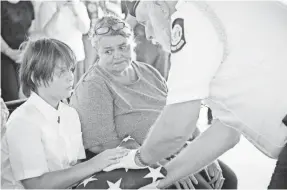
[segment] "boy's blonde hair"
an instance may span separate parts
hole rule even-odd
[[[22,62],[19,73],[20,77],[20,81],[23,89],[23,92],[27,97],[30,96],[31,91],[37,92],[38,86],[42,84],[46,86],[53,80],[54,72],[56,67],[63,67],[69,69],[76,64],[76,57],[74,53],[69,46],[59,40],[46,38],[40,38],[42,39],[33,40],[31,39],[21,45],[21,49],[23,50],[22,58]]]

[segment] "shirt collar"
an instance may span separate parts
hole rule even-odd
[[[175,7],[177,11],[179,9],[181,5],[186,1],[184,0],[178,0],[178,1]]]
[[[60,110],[62,106],[60,105],[62,104],[60,101],[58,108],[58,110],[53,107],[40,97],[40,96],[33,92],[32,91],[29,100],[30,98],[30,103],[32,103],[49,121],[57,122],[60,115]]]

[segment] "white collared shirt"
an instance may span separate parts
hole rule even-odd
[[[169,93],[167,99],[167,104],[171,104],[196,100],[205,100],[213,112],[214,116],[227,126],[234,128],[239,131],[264,153],[269,157],[276,158],[287,142],[287,128],[282,121],[287,113],[287,90],[286,86],[287,80],[287,34],[287,7],[279,2],[273,1],[209,1],[208,2],[180,0],[176,7],[177,11],[172,16],[172,45],[171,66],[168,83]]]
[[[2,142],[2,188],[16,187],[19,188],[19,180],[41,176],[45,173],[65,169],[70,167],[76,163],[78,159],[86,158],[82,140],[81,126],[78,115],[75,109],[63,103],[60,103],[57,110],[52,107],[36,94],[33,92],[27,101],[12,113],[7,123],[7,130]]]

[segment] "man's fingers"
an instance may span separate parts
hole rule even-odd
[[[179,181],[181,182],[180,183],[183,187],[183,189],[189,189],[187,184],[185,180],[183,179]]]
[[[186,182],[188,186],[188,189],[194,189],[194,187],[190,178],[188,178],[187,177]]]
[[[215,174],[215,175],[211,180],[209,183],[209,184],[213,184],[217,181],[219,180],[221,174],[222,173],[218,172],[216,173]]]
[[[198,181],[194,175],[190,175],[189,177],[192,182],[197,185],[198,183]]]
[[[176,186],[176,189],[181,189],[179,182],[177,182],[173,184]]]
[[[208,174],[212,177],[214,177],[215,173],[214,169],[212,168],[214,167],[208,167],[207,170],[208,170]]]
[[[225,179],[224,178],[220,178],[220,179],[216,181],[215,185],[215,189],[221,189],[221,188],[223,184]]]
[[[221,179],[221,185],[220,183],[219,189],[222,189],[223,186],[225,181],[225,179],[224,177],[222,181]]]

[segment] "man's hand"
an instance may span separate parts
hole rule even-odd
[[[129,151],[128,155],[120,159],[120,162],[109,166],[110,167],[105,168],[104,171],[106,171],[106,172],[121,168],[134,169],[140,169],[148,167],[146,166],[147,167],[142,167],[136,164],[135,160],[135,156],[138,149],[134,149]]]
[[[207,165],[207,170],[210,177],[211,177],[211,182],[210,180],[209,184],[214,184],[214,188],[217,189],[221,189],[224,183],[225,179],[222,174],[222,171],[218,162],[216,161],[215,161],[212,163],[208,166]]]
[[[177,189],[195,189],[193,185],[194,184],[198,184],[198,181],[194,175],[190,175],[182,179],[175,183],[173,184],[175,185]]]

